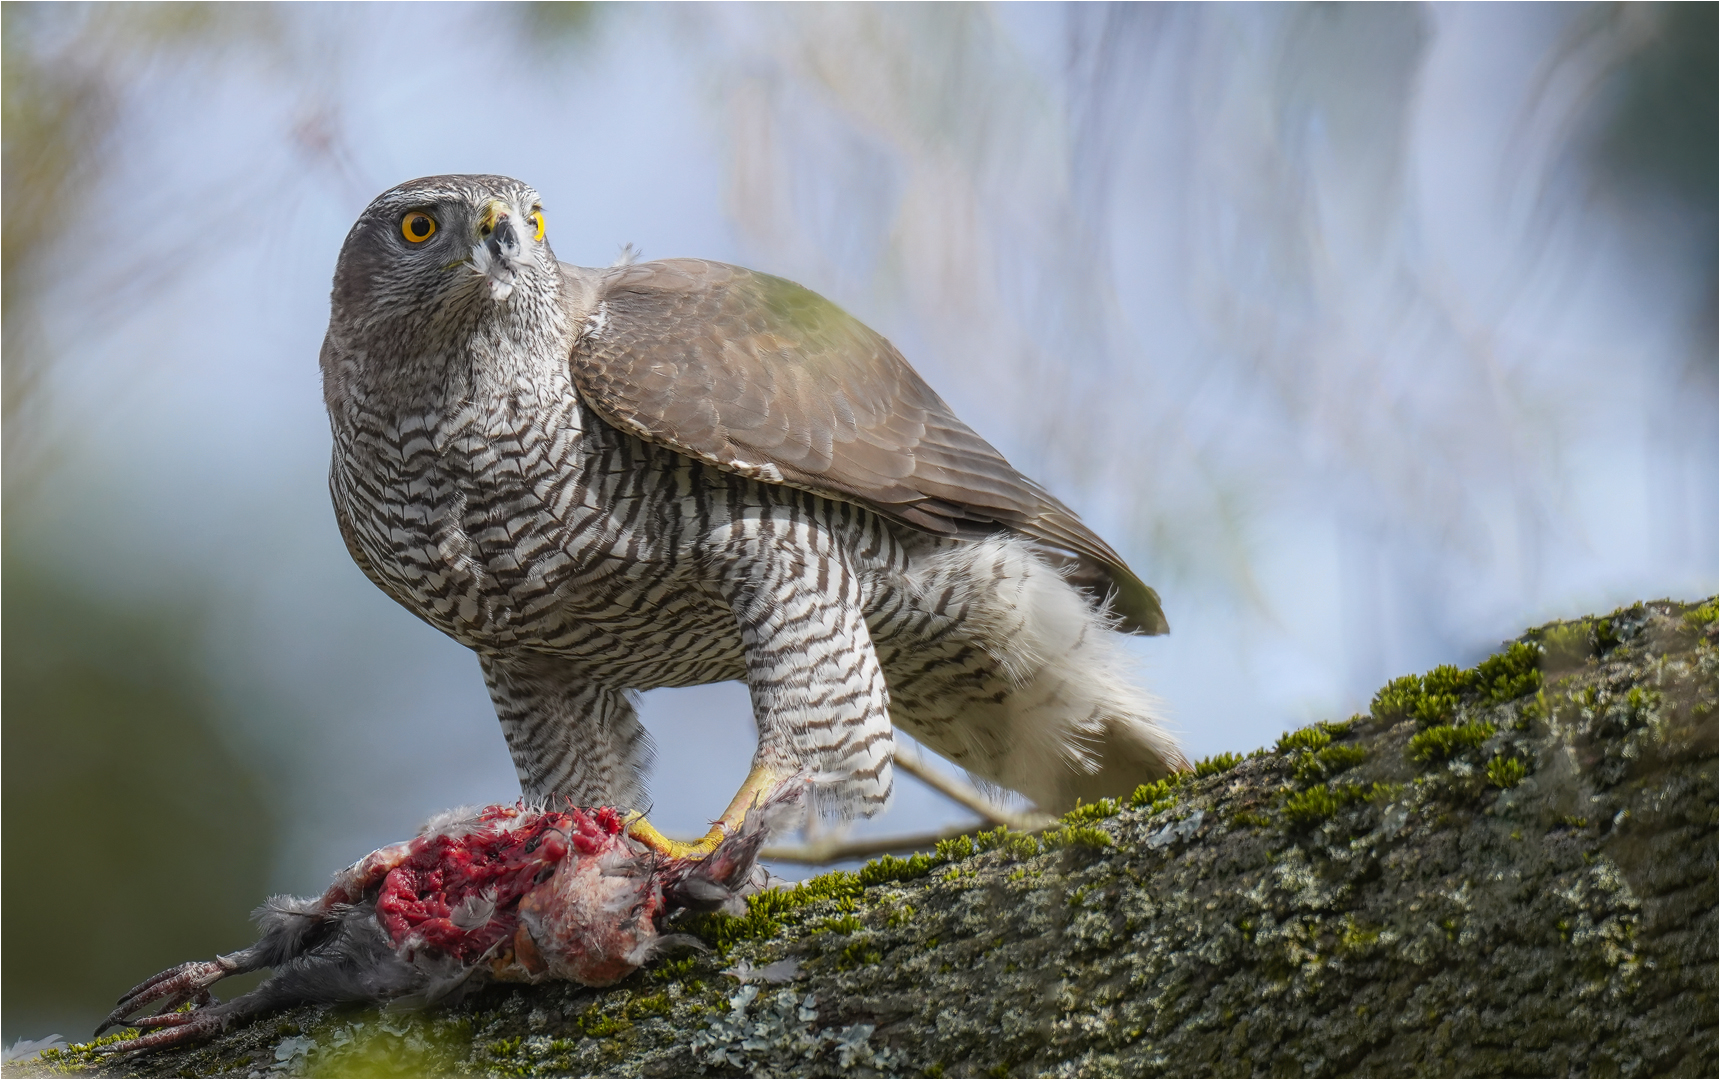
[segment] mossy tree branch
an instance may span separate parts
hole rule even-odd
[[[999,829],[754,897],[745,916],[687,920],[712,951],[664,961],[605,991],[562,985],[487,989],[442,1012],[407,1018],[364,1008],[300,1008],[194,1049],[103,1063],[79,1046],[33,1069],[197,1076],[293,1072],[329,1075],[759,1075],[1706,1074],[1716,1073],[1716,605],[1697,605],[1659,602],[1537,630],[1474,669],[1443,668],[1387,686],[1367,715],[1286,734],[1274,750],[1204,763],[1196,773],[1142,788],[1133,798],[1082,807],[1037,836]]]

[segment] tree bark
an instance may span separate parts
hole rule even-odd
[[[1039,837],[998,832],[755,898],[746,917],[691,921],[712,952],[657,962],[615,988],[489,987],[432,1014],[394,1016],[366,1007],[308,1007],[277,1015],[193,1049],[102,1060],[81,1046],[12,1072],[91,1071],[115,1075],[1240,1075],[1716,1075],[1716,643],[1712,603],[1642,603],[1606,618],[1548,625],[1469,673],[1444,668],[1384,689],[1369,716],[1303,730],[1242,761],[1205,763],[1200,776],[1144,789],[1120,805],[1085,808]]]

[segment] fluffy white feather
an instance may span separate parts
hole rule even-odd
[[[1122,791],[1143,776],[1157,777],[1187,766],[1159,715],[1158,702],[1139,685],[1120,637],[1103,614],[1025,539],[1002,535],[978,542],[947,545],[917,561],[909,582],[927,606],[964,607],[962,638],[982,647],[995,664],[991,687],[945,699],[954,705],[958,722],[923,731],[912,714],[897,714],[895,721],[937,751],[965,766],[977,779],[1017,791],[1044,809],[1055,811]]]

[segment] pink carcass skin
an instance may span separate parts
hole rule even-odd
[[[157,1014],[128,1022],[147,1032],[103,1049],[114,1053],[189,1043],[214,1035],[236,1021],[304,1002],[367,1001],[431,1004],[490,980],[525,982],[559,979],[600,987],[623,979],[667,944],[694,939],[663,933],[663,921],[676,910],[733,907],[754,885],[756,855],[766,834],[768,813],[795,801],[799,793],[784,788],[748,815],[745,825],[702,859],[664,857],[627,836],[623,812],[610,807],[545,810],[520,804],[442,815],[412,840],[380,849],[341,872],[321,898],[273,897],[255,913],[263,937],[249,949],[165,971],[128,992],[96,1033],[153,1004]],[[213,1003],[209,988],[224,977],[268,967],[274,972],[260,987],[227,1003]],[[188,1001],[194,1009],[173,1012]]]

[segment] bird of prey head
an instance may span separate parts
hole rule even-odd
[[[443,176],[401,184],[376,198],[351,229],[336,271],[334,296],[355,308],[398,308],[423,311],[426,299],[445,301],[484,298],[496,304],[509,300],[521,285],[554,282],[558,263],[547,241],[541,197],[531,186],[502,176]],[[426,283],[437,292],[433,298],[425,296]]]
[[[331,298],[330,343],[342,360],[333,364],[325,347],[325,394],[332,409],[343,405],[356,385],[380,397],[411,401],[422,390],[439,387],[463,398],[472,388],[447,384],[449,362],[479,327],[493,327],[495,344],[515,343],[519,356],[565,352],[554,344],[563,332],[558,261],[548,241],[541,196],[527,184],[504,176],[462,175],[421,178],[392,188],[373,201],[351,228],[337,264]]]

